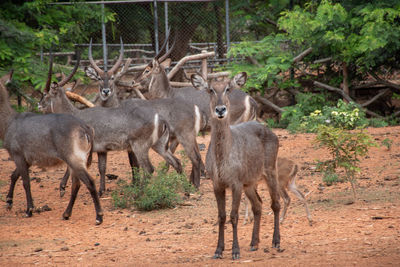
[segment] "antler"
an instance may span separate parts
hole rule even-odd
[[[90,39],[89,49],[88,54],[88,56],[90,63],[92,66],[101,77],[103,77],[105,73],[104,72],[104,71],[99,68],[93,59],[92,54],[92,39]]]
[[[166,58],[168,58],[171,53],[173,50],[175,46],[177,39],[177,31],[175,31],[174,35],[174,39],[173,43],[171,47],[163,56],[158,59],[159,62],[163,62]],[[169,40],[169,35],[168,38]]]
[[[168,43],[170,35],[170,27],[166,33],[166,36],[163,44],[157,54],[155,55],[154,59],[158,59],[161,54],[161,53],[164,49],[165,48],[167,43]]]
[[[51,81],[52,71],[53,63],[53,59],[52,48],[50,48],[50,57],[49,68],[48,77],[44,90],[44,92],[49,92]]]
[[[80,50],[76,51],[76,63],[72,71],[69,75],[69,76],[64,79],[57,84],[61,87],[63,86],[73,77],[77,70],[79,66],[80,58],[80,51],[78,51]]]
[[[121,36],[120,41],[121,46],[120,53],[119,57],[117,61],[114,65],[107,73],[110,77],[116,70],[117,70],[122,63],[123,61],[124,50],[122,38]]]

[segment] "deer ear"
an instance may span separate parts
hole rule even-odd
[[[85,74],[91,79],[96,81],[101,80],[100,76],[99,75],[94,68],[93,68],[89,66],[90,67],[85,67]]]
[[[191,77],[191,82],[194,87],[195,88],[199,90],[206,90],[208,88],[208,84],[207,83],[201,75],[197,74],[192,74]]]
[[[247,80],[247,73],[245,72],[240,72],[233,77],[231,81],[231,86],[235,88],[244,86]]]
[[[164,67],[165,68],[166,68],[170,67],[172,60],[169,58],[167,58],[167,59],[160,63],[160,65]]]

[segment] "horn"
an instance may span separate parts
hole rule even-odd
[[[117,70],[122,63],[123,62],[124,48],[123,44],[122,37],[120,37],[120,41],[121,45],[120,53],[119,57],[117,61],[114,65],[107,73],[110,77],[116,70]]]
[[[171,47],[163,56],[158,59],[159,62],[163,62],[165,59],[169,57],[175,46],[177,39],[177,31],[175,31],[174,35],[174,39],[173,43]]]
[[[63,86],[73,77],[77,70],[79,66],[80,58],[80,52],[78,49],[76,52],[76,63],[72,71],[69,75],[69,76],[64,79],[57,84],[61,87]]]
[[[105,73],[104,72],[104,71],[100,69],[94,61],[92,55],[92,39],[90,39],[90,41],[88,55],[90,63],[92,66],[101,77],[103,77]],[[105,63],[106,65],[106,62]]]
[[[154,58],[154,59],[158,59],[160,57],[161,53],[164,49],[165,48],[167,43],[168,43],[170,35],[170,27],[166,33],[166,36],[163,44],[159,51]]]
[[[51,81],[52,74],[53,60],[52,47],[50,47],[50,57],[49,66],[48,77],[45,87],[43,91],[45,92],[49,92]]]

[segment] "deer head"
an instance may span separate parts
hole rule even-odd
[[[104,101],[116,93],[115,82],[122,77],[122,71],[116,75],[116,72],[122,63],[123,61],[124,48],[123,46],[122,37],[120,40],[121,46],[120,53],[119,57],[116,62],[110,70],[106,70],[104,71],[97,65],[93,59],[92,54],[92,39],[90,40],[88,57],[91,65],[91,67],[85,68],[85,72],[88,77],[92,79],[100,82],[99,87],[99,93],[102,100]],[[126,68],[129,67],[125,63]]]
[[[60,98],[61,90],[63,90],[63,86],[68,83],[70,79],[74,76],[79,66],[80,60],[80,53],[79,49],[76,53],[76,63],[73,69],[70,74],[61,81],[57,83],[58,82],[51,82],[53,62],[53,56],[50,50],[50,57],[48,77],[45,88],[44,88],[41,100],[38,104],[38,109],[42,112],[47,113],[51,113],[55,112],[54,108],[55,106],[54,99]]]
[[[156,98],[164,97],[158,94],[163,92],[158,92],[152,91],[152,85],[156,85],[154,83],[160,84],[164,88],[169,87],[169,83],[166,72],[165,73],[165,68],[169,67],[171,63],[171,59],[168,58],[172,52],[175,46],[177,38],[177,34],[175,32],[173,43],[171,47],[165,54],[161,56],[162,51],[164,50],[169,40],[170,36],[170,31],[168,31],[167,36],[159,52],[153,59],[145,68],[143,72],[138,75],[132,82],[133,86],[139,85],[144,88],[149,89],[150,94],[152,95],[151,98],[158,97]],[[158,88],[160,86],[155,86]]]
[[[232,90],[238,88],[242,87],[246,82],[247,76],[246,72],[241,72],[228,81],[216,81],[209,84],[200,74],[192,74],[191,79],[192,85],[199,90],[205,90],[209,94],[210,98],[210,113],[212,117],[221,120],[223,120],[229,117],[230,105],[229,99],[228,97]]]

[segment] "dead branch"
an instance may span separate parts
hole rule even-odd
[[[346,94],[339,88],[333,87],[322,83],[317,81],[314,81],[313,84],[317,87],[327,89],[327,90],[335,92],[339,94],[345,99],[350,102],[354,102],[356,103],[350,96]],[[382,118],[382,116],[376,113],[371,111],[364,107],[362,107],[365,111],[368,114],[374,117]]]
[[[377,80],[376,81],[380,83],[381,84],[386,85],[386,86],[396,90],[396,91],[400,92],[400,85],[394,83],[381,79],[378,75],[371,71],[368,73]]]
[[[262,104],[272,108],[274,110],[280,114],[283,113],[284,110],[273,103],[267,99],[263,97],[256,95],[255,94],[254,99]]]
[[[187,62],[193,60],[197,60],[209,57],[215,56],[215,52],[206,52],[208,53],[203,53],[184,57],[178,61],[178,62],[171,70],[168,75],[168,79],[171,80],[172,77],[177,73],[181,66],[185,64]]]
[[[332,59],[332,57],[326,57],[328,58],[324,58],[316,60],[312,63],[316,64],[325,63],[331,61]]]
[[[363,107],[365,107],[371,104],[381,97],[389,92],[391,92],[391,90],[390,89],[386,89],[382,91],[373,97],[373,98],[366,102],[360,105]]]
[[[85,98],[75,93],[68,91],[66,91],[66,94],[69,99],[79,102],[85,105],[90,108],[96,106],[91,102]]]
[[[294,58],[293,59],[293,63],[297,63],[301,60],[306,56],[312,52],[313,50],[313,48],[311,47],[309,47],[297,56]]]

